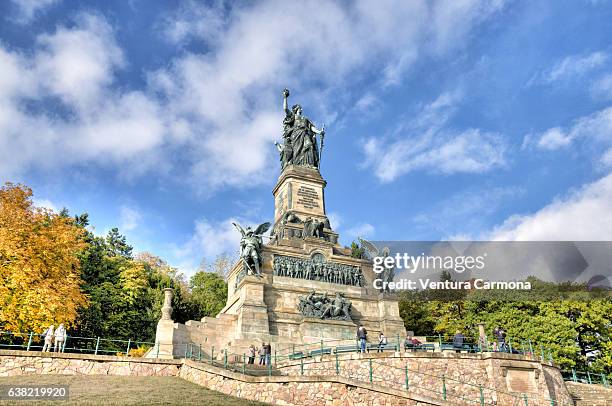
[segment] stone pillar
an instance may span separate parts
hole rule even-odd
[[[485,330],[485,323],[477,323],[479,334],[479,344],[483,350],[487,350],[488,349],[488,345]]]
[[[153,358],[173,358],[174,344],[173,346],[174,333],[175,329],[174,322],[171,317],[172,313],[172,307],[171,305],[173,293],[173,289],[169,288],[163,289],[164,295],[164,302],[161,310],[162,314],[161,318],[158,323],[156,333],[155,346],[150,353],[149,351],[148,357]]]
[[[164,290],[163,288],[164,296],[164,301],[161,311],[162,309],[162,315],[161,320],[172,320],[171,315],[173,310],[171,305],[172,301],[173,293],[173,289],[171,288],[165,288]]]

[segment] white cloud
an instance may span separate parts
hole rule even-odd
[[[612,145],[612,106],[593,113],[593,114],[576,119],[570,127],[565,129],[558,127],[551,128],[540,134],[531,134],[526,136],[523,143],[523,148],[534,145],[538,148],[548,150],[554,150],[570,146],[576,140],[581,139],[587,142],[608,145]]]
[[[568,146],[572,141],[571,135],[564,133],[560,127],[555,127],[547,130],[543,133],[537,143],[538,148],[549,150],[554,150],[559,148]]]
[[[514,186],[498,187],[480,186],[482,187],[472,187],[455,194],[440,202],[432,205],[424,212],[414,217],[415,229],[421,229],[428,233],[434,230],[440,233],[442,239],[457,240],[467,241],[482,237],[483,230],[489,229],[491,225],[491,216],[503,205],[525,194],[524,188]]]
[[[33,204],[34,206],[44,208],[55,212],[57,213],[62,209],[59,209],[57,205],[53,202],[47,199],[42,199],[34,198],[33,200]]]
[[[142,214],[137,209],[130,207],[126,206],[122,206],[120,210],[120,229],[124,232],[128,232],[133,230],[137,228],[142,218]]]
[[[125,58],[114,37],[112,29],[102,17],[89,14],[80,14],[72,28],[58,26],[54,32],[40,35],[32,52],[26,55],[0,48],[0,135],[0,174],[8,177],[35,167],[47,169],[59,168],[76,163],[93,162],[103,165],[112,165],[122,161],[121,168],[142,167],[147,162],[147,156],[163,143],[166,124],[157,101],[144,92],[113,89],[115,71],[125,65]],[[35,113],[28,107],[33,101],[41,106]],[[65,115],[57,114],[56,106],[67,111]]]
[[[52,34],[44,34],[38,37],[38,50],[34,61],[35,73],[40,79],[40,85],[51,94],[59,97],[68,105],[80,111],[98,107],[104,94],[104,89],[114,81],[113,71],[124,63],[124,57],[114,38],[112,29],[103,18],[88,14],[79,16],[78,26],[72,28],[60,27]]]
[[[343,222],[343,218],[339,213],[335,212],[331,212],[326,214],[330,222],[332,229],[338,231],[342,226]]]
[[[203,258],[209,261],[213,261],[218,255],[227,254],[231,257],[239,257],[239,247],[241,236],[240,232],[232,225],[232,221],[241,224],[244,228],[248,225],[255,226],[259,224],[257,223],[242,219],[237,219],[232,217],[221,221],[211,221],[205,218],[196,221],[193,234],[188,241],[181,245],[174,248],[174,255],[186,273],[190,274],[196,271],[198,266]]]
[[[530,83],[539,83],[550,84],[558,81],[572,79],[580,77],[588,73],[605,65],[609,59],[609,55],[604,52],[594,52],[587,55],[573,55],[565,58],[554,65],[551,69],[541,73],[532,78]]]
[[[612,173],[602,178],[565,197],[556,200],[533,214],[512,216],[491,232],[490,239],[495,240],[526,241],[594,241],[598,240],[609,241],[612,237]]]
[[[612,168],[612,148],[608,148],[602,156],[601,159],[601,163],[604,167],[611,168]]]
[[[418,2],[385,1],[373,7],[370,2],[362,1],[342,6],[333,2],[262,2],[243,9],[234,8],[222,18],[215,17],[213,26],[221,26],[223,35],[203,33],[190,16],[218,12],[217,5],[206,11],[202,5],[191,5],[193,12],[183,12],[169,23],[169,29],[179,33],[173,39],[198,38],[206,42],[211,51],[202,55],[190,53],[172,63],[172,67],[150,74],[150,83],[168,98],[171,115],[194,118],[198,124],[190,128],[189,140],[195,155],[207,159],[196,159],[190,175],[206,188],[233,185],[253,184],[264,179],[260,174],[274,163],[271,141],[279,138],[282,115],[280,91],[283,87],[306,87],[313,79],[318,83],[317,87],[298,93],[293,100],[302,102],[311,117],[334,117],[328,102],[336,89],[341,89],[349,78],[356,80],[373,70],[388,72],[381,79],[381,85],[402,76],[418,56],[437,55],[452,49],[463,42],[475,24],[501,8],[502,2],[475,1],[457,2]],[[318,90],[322,87],[330,89],[328,97],[322,97]],[[454,13],[446,16],[445,6],[453,5]],[[439,30],[454,31],[453,35],[440,35]],[[435,19],[435,28],[429,25]],[[311,106],[317,106],[314,114]]]
[[[192,0],[180,3],[179,8],[176,12],[164,19],[164,28],[163,26],[164,37],[174,43],[179,43],[194,38],[210,41],[218,39],[227,23],[224,15],[223,2],[216,2],[211,7],[202,6]]]
[[[383,182],[389,182],[406,173],[418,170],[447,174],[458,173],[479,173],[488,171],[494,168],[504,166],[506,162],[505,155],[507,147],[501,135],[474,129],[459,131],[444,128],[460,98],[459,94],[444,93],[431,103],[425,106],[416,118],[403,123],[391,134],[383,138],[369,138],[364,144],[365,166],[373,169],[375,175]]]
[[[362,224],[357,224],[345,230],[343,234],[346,239],[350,240],[354,240],[359,237],[364,238],[372,237],[375,232],[375,227],[368,223],[360,223]]]
[[[120,172],[139,175],[151,171],[167,171],[174,164],[187,166],[174,169],[202,190],[210,192],[220,187],[254,185],[264,180],[277,162],[271,141],[280,137],[282,115],[280,90],[286,86],[296,90],[291,102],[300,101],[311,118],[333,120],[342,108],[332,103],[338,92],[347,92],[347,85],[376,72],[383,72],[375,86],[389,85],[402,78],[416,59],[422,57],[439,58],[462,46],[475,26],[502,8],[504,2],[480,0],[461,1],[409,2],[388,0],[375,4],[364,0],[348,4],[309,1],[296,3],[265,1],[243,7],[218,3],[211,6],[197,2],[182,3],[178,12],[165,19],[162,29],[169,38],[180,46],[191,40],[203,42],[204,53],[196,53],[186,47],[162,69],[144,73],[148,79],[144,89],[131,89],[117,83],[117,73],[130,64],[116,39],[113,27],[101,16],[81,13],[72,26],[60,25],[52,32],[40,35],[31,52],[24,54],[0,46],[0,140],[0,173],[6,177],[36,168],[63,168],[74,164],[91,163],[121,168]],[[486,135],[465,134],[464,138],[487,139]],[[450,143],[441,153],[463,147]],[[475,170],[483,165],[476,161],[466,166]],[[171,157],[181,152],[181,164]],[[39,107],[35,112],[30,109],[33,101]],[[61,114],[53,107],[58,101],[60,108]]]
[[[595,81],[591,87],[591,92],[592,96],[599,99],[603,99],[608,100],[612,99],[612,73],[608,73]]]
[[[37,13],[41,12],[44,9],[54,4],[59,2],[59,0],[11,0],[19,9],[19,13],[17,17],[17,22],[25,24],[31,21]]]

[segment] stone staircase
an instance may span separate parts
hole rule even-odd
[[[607,388],[602,385],[592,384],[588,384],[573,382],[566,382],[566,386],[570,392],[575,401],[576,406],[612,406],[612,388]]]

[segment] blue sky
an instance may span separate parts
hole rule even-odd
[[[282,88],[291,89],[290,103],[299,102],[310,119],[327,127],[321,172],[328,182],[326,208],[345,245],[358,236],[381,240],[495,239],[512,240],[610,240],[612,235],[612,21],[611,1],[480,1],[234,2],[11,0],[0,2],[0,180],[25,183],[34,189],[36,204],[88,213],[98,234],[118,225],[137,250],[149,250],[190,274],[201,259],[237,249],[238,236],[230,220],[252,223],[270,220],[273,215],[272,189],[280,172],[274,141],[281,139]]]

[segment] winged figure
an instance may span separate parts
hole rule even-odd
[[[261,224],[253,230],[249,225],[245,229],[237,223],[233,222],[232,224],[238,229],[242,236],[240,243],[240,255],[247,273],[261,276],[261,272],[260,268],[262,261],[262,257],[261,253],[263,242],[262,236],[270,228],[271,222],[266,222]]]
[[[358,238],[362,246],[365,250],[369,258],[372,259],[375,257],[380,257],[387,258],[390,254],[390,248],[385,246],[381,251],[376,245],[362,238]],[[384,268],[380,275],[380,279],[384,282],[390,282],[393,280],[395,272],[395,266],[389,267],[385,265],[385,261],[383,259],[382,263]],[[390,290],[387,284],[382,284],[381,292],[389,292]]]

